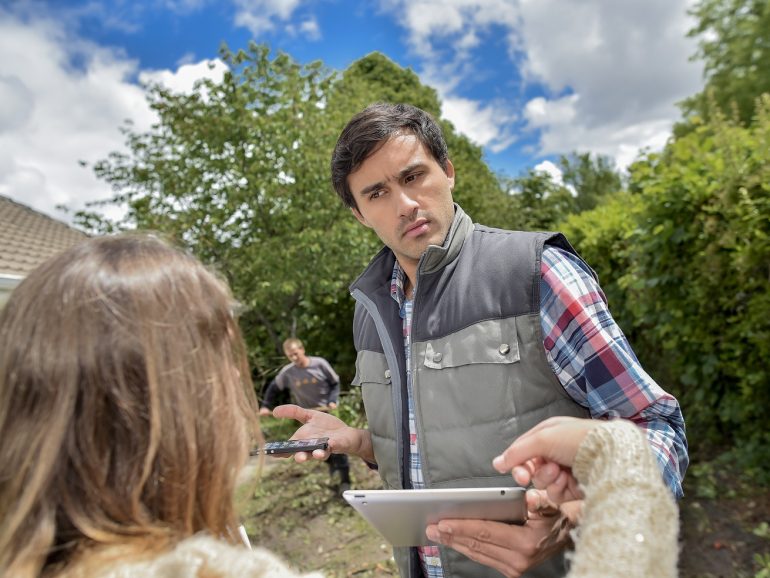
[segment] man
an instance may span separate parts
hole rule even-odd
[[[321,357],[307,356],[302,341],[296,338],[288,338],[283,343],[283,350],[290,363],[282,368],[275,379],[271,381],[266,391],[263,403],[259,413],[263,416],[271,414],[278,391],[289,390],[295,403],[300,407],[325,411],[337,407],[340,380],[328,361]],[[329,454],[327,462],[332,480],[340,494],[350,488],[350,480],[349,463],[347,454]]]
[[[354,454],[377,466],[386,488],[401,488],[508,485],[514,481],[496,471],[491,462],[517,437],[552,415],[631,419],[644,429],[668,485],[677,497],[688,461],[683,419],[677,400],[663,390],[644,372],[610,313],[594,274],[561,234],[512,232],[475,225],[451,198],[456,176],[440,128],[426,112],[408,105],[375,104],[352,118],[339,137],[332,159],[332,180],[338,195],[362,224],[373,229],[386,246],[350,288],[356,303],[354,338],[357,353],[355,385],[361,385],[369,429],[352,429],[333,417],[292,406],[277,407],[273,414],[303,422],[295,437],[329,436],[331,450]],[[445,522],[454,538],[442,540],[484,564],[480,565],[451,548],[396,549],[395,555],[403,577],[499,577],[489,566],[504,568],[509,576],[553,576],[565,573],[556,556],[537,566],[565,544],[556,519],[538,510],[547,503],[538,493],[529,492],[530,521],[522,527],[478,520]],[[315,451],[313,457],[321,460],[327,452]]]

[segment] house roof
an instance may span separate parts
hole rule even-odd
[[[16,202],[0,194],[0,276],[24,276],[50,257],[86,238],[86,234],[63,223]]]

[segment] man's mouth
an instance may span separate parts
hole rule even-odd
[[[412,238],[418,237],[428,231],[429,227],[429,221],[424,218],[418,218],[412,223],[407,227],[403,234],[403,237]]]

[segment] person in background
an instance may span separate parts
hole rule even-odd
[[[293,337],[285,340],[283,344],[283,350],[290,363],[284,366],[270,383],[266,391],[260,412],[262,416],[271,415],[271,411],[275,406],[274,401],[278,391],[289,390],[295,403],[300,407],[325,411],[336,408],[338,400],[340,384],[340,378],[327,360],[321,357],[306,355],[303,342],[299,339]],[[348,456],[344,454],[332,454],[328,456],[327,462],[333,484],[340,494],[350,488],[350,473]]]
[[[250,550],[242,543],[234,503],[235,480],[254,443],[260,443],[257,407],[238,324],[232,313],[234,303],[226,284],[196,260],[150,235],[93,238],[62,253],[37,268],[15,289],[0,316],[0,575],[17,578],[133,578],[146,577],[265,578],[292,577],[296,574],[264,549]]]
[[[631,419],[644,433],[672,495],[682,496],[681,482],[688,463],[684,421],[678,402],[645,372],[610,312],[595,274],[560,233],[508,231],[475,224],[452,199],[457,177],[473,179],[475,175],[457,175],[439,125],[428,113],[409,104],[373,104],[350,119],[337,141],[331,160],[332,183],[339,197],[362,225],[373,230],[385,245],[350,288],[355,301],[354,342],[357,352],[355,386],[361,386],[368,428],[352,428],[330,415],[290,405],[276,407],[273,415],[300,421],[295,438],[329,437],[329,451],[356,454],[377,467],[385,488],[429,488],[510,485],[515,481],[493,469],[491,460],[522,434],[551,416]],[[521,526],[478,520],[455,524],[456,532],[473,533],[478,548],[499,548],[507,552],[516,576],[562,576],[566,570],[558,552],[566,546],[565,532],[554,536],[556,518],[533,497],[529,522]],[[417,549],[397,548],[394,554],[403,578],[493,578],[498,572],[446,546],[428,546]],[[328,451],[315,450],[311,457],[325,460]],[[304,461],[308,454],[297,454],[295,460]]]
[[[673,578],[677,576],[678,536],[679,517],[675,501],[660,477],[654,455],[640,430],[632,423],[621,419],[605,421],[555,417],[543,422],[520,437],[492,463],[498,472],[512,472],[514,479],[523,486],[533,483],[534,487],[545,490],[549,499],[558,505],[565,520],[579,524],[573,534],[575,543],[568,578]],[[490,566],[506,576],[517,576],[510,550],[477,543],[468,525],[454,520],[443,520],[425,529],[430,540],[449,546],[483,564]]]

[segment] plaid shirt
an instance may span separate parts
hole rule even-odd
[[[403,289],[405,274],[396,261],[391,282],[391,294],[398,303],[401,317],[407,370],[406,380],[407,390],[409,435],[410,441],[410,477],[413,489],[421,489],[425,487],[422,471],[421,456],[418,446],[414,407],[414,398],[412,392],[411,359],[411,331],[413,304],[413,300],[407,300]],[[418,552],[422,566],[425,578],[442,578],[443,574],[438,546],[426,546],[418,548]]]
[[[592,418],[623,418],[631,420],[644,429],[665,481],[676,497],[683,496],[681,482],[688,463],[687,445],[682,414],[677,400],[665,391],[644,371],[625,337],[609,312],[604,294],[585,263],[570,253],[554,247],[544,247],[541,267],[540,315],[546,355],[553,372],[572,399],[589,410]],[[416,433],[411,372],[411,337],[412,301],[407,300],[403,290],[405,274],[396,261],[391,280],[391,295],[398,304],[401,316],[406,357],[410,448],[410,474],[413,488],[424,488],[419,447]],[[442,578],[443,574],[437,546],[418,548],[425,578]]]

